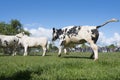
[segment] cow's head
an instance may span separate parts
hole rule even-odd
[[[24,32],[20,32],[22,33],[16,34],[16,37],[21,38],[26,34]]]
[[[63,33],[62,29],[57,29],[53,28],[52,37],[52,41],[54,41],[58,39],[61,34],[63,34]]]

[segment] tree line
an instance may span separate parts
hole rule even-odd
[[[0,22],[0,34],[7,35],[13,35],[17,34],[21,32],[25,32],[25,34],[30,35],[30,32],[29,32],[25,30],[24,30],[23,26],[20,21],[16,19],[12,19],[11,21],[10,19],[10,23],[7,23],[3,21]]]

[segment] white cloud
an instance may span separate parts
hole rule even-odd
[[[47,37],[50,41],[52,37],[52,30],[51,29],[47,29],[42,27],[38,27],[37,29],[33,28],[32,29],[24,28],[26,30],[30,32],[31,34],[31,36],[36,37]]]
[[[120,34],[116,32],[115,31],[114,35],[109,38],[105,36],[103,32],[100,32],[100,35],[98,41],[98,45],[100,46],[104,46],[112,44],[114,44],[118,46],[120,46]]]

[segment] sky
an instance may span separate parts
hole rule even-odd
[[[18,19],[22,24],[25,30],[27,30],[31,32],[33,34],[30,36],[38,37],[45,36],[49,38],[49,40],[51,40],[52,34],[52,28],[54,27],[59,29],[67,26],[73,26],[71,25],[82,26],[87,25],[91,26],[95,26],[99,25],[112,18],[115,18],[120,20],[120,0],[0,0],[0,22],[5,21],[3,22],[9,23],[11,19]],[[100,46],[104,46],[112,44],[120,45],[120,22],[115,22],[117,23],[111,23],[99,29],[100,36],[98,42],[96,43]]]

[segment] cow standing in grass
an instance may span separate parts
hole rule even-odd
[[[61,56],[61,51],[64,47],[64,51],[65,53],[67,52],[66,48],[72,46],[76,44],[82,44],[88,42],[90,45],[93,51],[93,55],[92,53],[91,58],[95,58],[93,59],[96,60],[98,59],[98,48],[96,44],[96,43],[98,39],[99,35],[98,29],[103,26],[111,22],[118,22],[118,20],[114,19],[112,19],[108,21],[101,25],[97,26],[69,26],[61,29],[57,29],[53,28],[52,39],[52,41],[54,41],[58,39],[60,40],[59,45],[59,49],[58,56]]]
[[[43,52],[42,56],[45,56],[46,54],[47,47],[48,41],[49,40],[45,37],[40,37],[36,38],[34,37],[30,37],[26,35],[23,33],[20,34],[16,36],[19,38],[19,43],[23,48],[24,46],[24,56],[27,56],[28,53],[27,50],[29,47],[40,47],[41,46],[43,50]]]
[[[9,52],[5,50],[7,50],[7,49],[11,50],[13,56],[16,55],[16,47],[17,49],[19,39],[15,36],[5,35],[0,35],[0,47],[1,47],[6,51],[4,52]]]

